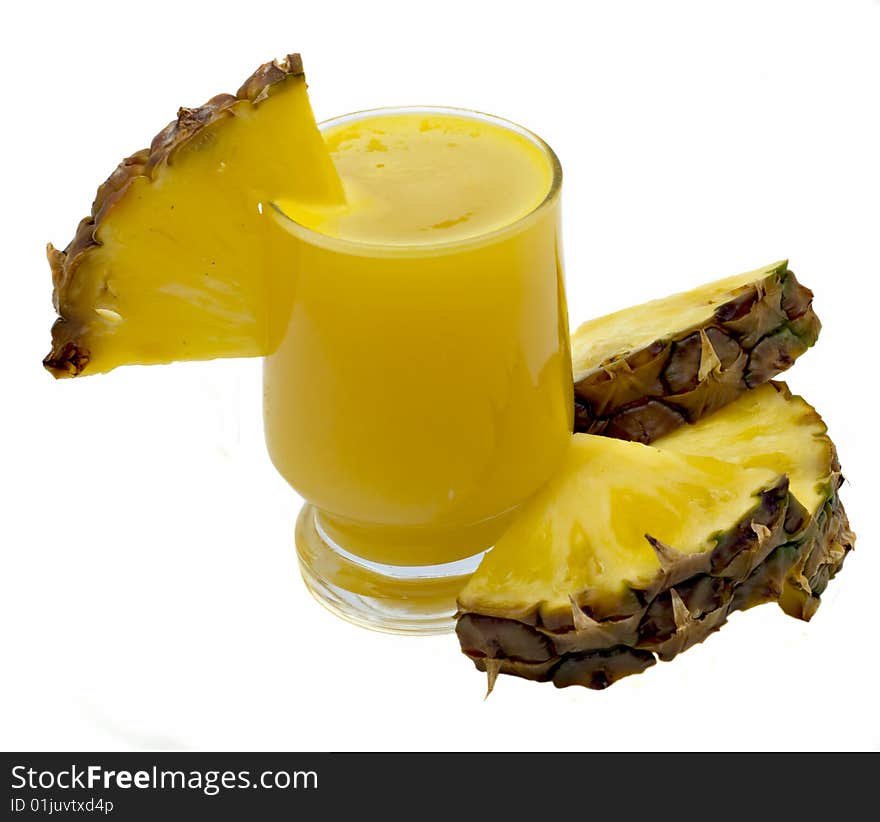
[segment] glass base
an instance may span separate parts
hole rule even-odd
[[[375,630],[398,634],[425,635],[448,633],[454,629],[457,596],[485,554],[485,550],[466,558],[445,564],[424,566],[389,565],[368,561],[346,550],[332,539],[321,525],[320,512],[307,503],[300,512],[296,527],[296,546],[303,579],[312,595],[331,612],[357,625]]]

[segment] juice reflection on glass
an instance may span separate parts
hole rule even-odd
[[[274,351],[265,361],[265,426],[269,452],[278,471],[308,501],[297,524],[297,546],[304,578],[319,601],[354,622],[388,630],[423,633],[450,629],[457,591],[508,523],[511,513],[551,476],[569,442],[572,423],[572,385],[560,241],[560,167],[548,145],[516,125],[485,115],[453,109],[384,109],[345,116],[323,124],[322,131],[346,190],[347,205],[323,210],[296,203],[276,202],[276,218],[296,241],[289,244],[289,310],[277,311]]]

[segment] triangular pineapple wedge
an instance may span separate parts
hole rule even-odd
[[[61,252],[49,245],[56,308],[60,316],[53,328],[52,350],[43,363],[57,377],[106,372],[120,365],[265,354],[271,346],[268,307],[282,314],[291,289],[290,260],[267,211],[269,201],[281,195],[310,203],[336,203],[343,199],[341,184],[313,117],[299,54],[261,66],[234,95],[220,94],[197,109],[181,108],[176,119],[153,139],[151,146],[124,160],[98,191],[90,216],[81,221],[73,241]]]
[[[572,355],[575,386],[576,430],[648,443],[688,422],[693,422],[732,401],[748,389],[765,382],[786,369],[816,341],[821,326],[811,306],[812,293],[798,283],[785,260],[760,269],[713,282],[688,291],[632,307],[583,323],[572,336]]]

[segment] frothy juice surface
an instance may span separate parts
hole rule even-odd
[[[554,174],[544,150],[525,135],[492,122],[445,114],[406,113],[381,115],[328,128],[323,135],[346,191],[346,207],[312,212],[294,203],[281,203],[285,213],[315,231],[355,241],[393,245],[443,243],[488,233],[510,225],[536,208],[549,193]]]
[[[294,296],[289,313],[279,320],[276,349],[265,361],[265,424],[270,455],[281,474],[316,509],[323,531],[351,553],[376,562],[404,565],[442,564],[478,553],[499,537],[514,510],[554,473],[569,442],[574,410],[559,230],[558,170],[553,154],[536,139],[481,116],[406,111],[358,115],[329,123],[322,131],[346,191],[347,205],[324,210],[280,201],[278,220],[296,240],[294,253],[278,264],[289,268]]]

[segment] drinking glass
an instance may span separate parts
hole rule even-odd
[[[286,297],[278,299],[271,352],[264,364],[264,418],[268,450],[277,470],[306,501],[296,525],[296,547],[303,577],[312,594],[329,609],[355,623],[387,631],[419,634],[445,632],[453,627],[457,593],[508,524],[515,510],[553,475],[571,439],[573,405],[568,326],[563,279],[560,216],[561,169],[555,154],[540,138],[517,125],[483,113],[434,107],[364,111],[322,122],[322,130],[379,116],[414,112],[471,118],[511,129],[540,147],[553,179],[541,204],[509,224],[481,235],[443,242],[381,244],[349,240],[310,229],[274,208],[274,217],[295,241],[285,243]]]

